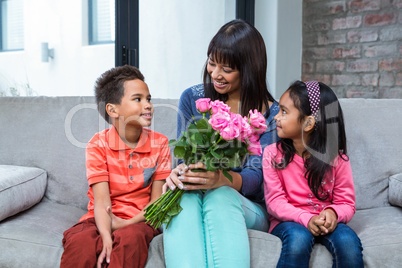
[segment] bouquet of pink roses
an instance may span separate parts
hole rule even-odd
[[[169,146],[175,146],[174,155],[181,160],[182,158],[187,165],[195,163],[200,161],[204,163],[207,171],[214,171],[221,169],[224,175],[232,182],[232,177],[227,171],[233,168],[240,166],[246,154],[255,155],[261,155],[262,152],[259,140],[259,135],[266,131],[267,127],[264,116],[256,110],[250,110],[249,114],[246,118],[234,113],[230,113],[230,107],[221,101],[218,100],[212,101],[208,98],[201,98],[196,101],[196,108],[204,117],[197,121],[193,118],[193,122],[188,126],[187,131],[183,131],[181,137],[177,140],[173,140],[169,141]],[[145,209],[145,214],[146,222],[157,229],[163,223],[167,224],[167,228],[172,218],[183,210],[180,206],[180,200],[184,190],[177,188],[173,191],[169,189],[157,200]],[[207,113],[210,114],[210,119],[205,118]]]

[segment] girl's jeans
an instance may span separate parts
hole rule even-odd
[[[184,193],[180,204],[183,209],[178,215],[173,218],[170,224],[163,234],[165,259],[166,266],[174,268],[179,267],[183,268],[188,267],[222,267],[226,268],[239,267],[250,267],[250,250],[247,229],[253,229],[267,232],[269,227],[267,211],[260,206],[250,201],[235,190],[226,186],[207,191],[205,194],[200,191],[193,191]]]
[[[343,267],[341,268],[351,267],[355,268],[360,267],[364,267],[363,263],[362,246],[360,240],[354,231],[345,224],[339,222],[336,228],[332,233],[322,236],[314,237],[306,227],[298,223],[292,222],[282,222],[275,227],[270,233],[282,239],[282,251],[278,262],[277,267],[309,267],[310,256],[315,243],[321,243],[329,250],[333,257],[333,267]]]

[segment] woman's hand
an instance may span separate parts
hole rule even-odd
[[[223,175],[222,170],[212,171],[196,171],[196,169],[202,169],[206,170],[206,166],[202,162],[198,162],[195,164],[191,164],[188,166],[188,170],[179,175],[178,179],[183,183],[187,183],[184,186],[186,191],[187,190],[210,189],[214,189],[225,185],[229,185],[230,181]]]
[[[162,193],[164,193],[166,192],[168,187],[172,190],[173,190],[177,187],[176,186],[180,189],[185,189],[183,184],[181,180],[178,177],[185,173],[188,169],[188,168],[185,164],[181,164],[179,165],[171,171],[171,174],[166,178],[166,182],[163,186],[162,189]]]

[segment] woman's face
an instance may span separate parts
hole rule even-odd
[[[228,64],[224,64],[216,62],[212,57],[209,57],[207,65],[207,70],[210,76],[216,91],[221,94],[239,94],[241,86],[240,76],[240,72],[236,69],[232,69]]]

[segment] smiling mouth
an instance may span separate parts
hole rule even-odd
[[[140,115],[143,117],[148,118],[152,117],[152,114],[150,113],[145,113]]]
[[[227,84],[223,82],[219,82],[215,80],[214,79],[214,84],[218,86],[223,86]]]

